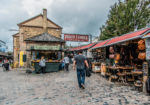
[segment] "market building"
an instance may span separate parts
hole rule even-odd
[[[47,62],[54,61],[52,62],[56,61],[56,62],[60,60],[62,56],[62,50],[64,47],[65,41],[61,39],[62,29],[62,27],[58,25],[49,19],[47,17],[47,10],[45,9],[43,9],[43,13],[29,19],[18,24],[19,30],[19,32],[14,35],[13,36],[13,48],[14,62],[14,66],[17,67],[31,67],[33,62],[39,62],[39,58],[40,60],[41,56],[44,56]]]

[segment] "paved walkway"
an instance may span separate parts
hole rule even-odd
[[[135,91],[134,87],[126,86],[122,86],[108,82],[107,80],[101,77],[97,74],[92,74],[91,78],[86,78],[86,89],[82,90],[78,88],[76,76],[76,72],[72,70],[69,72],[62,71],[54,73],[40,74],[25,74],[25,71],[15,71],[3,72],[1,68],[0,69],[0,105],[150,105],[150,97],[145,95],[144,94],[137,91]]]

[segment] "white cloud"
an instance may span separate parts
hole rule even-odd
[[[48,18],[50,19],[59,25],[63,27],[63,32],[66,33],[81,33],[85,34],[89,33],[93,35],[99,35],[99,27],[104,23],[107,18],[107,15],[109,11],[111,5],[112,5],[119,0],[9,0],[9,2],[6,0],[0,0],[0,40],[6,41],[8,44],[10,48],[8,49],[12,49],[13,44],[12,41],[12,36],[10,36],[18,32],[11,32],[7,30],[12,29],[18,29],[17,24],[27,19],[37,15],[41,13],[43,8],[47,8],[48,14]]]
[[[37,14],[41,13],[41,11],[44,7],[45,8],[51,7],[51,5],[53,1],[54,0],[22,0],[23,9],[26,10],[29,15],[29,16],[33,16]]]

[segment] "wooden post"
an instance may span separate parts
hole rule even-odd
[[[146,93],[146,83],[148,76],[148,64],[149,63],[145,62],[143,64],[143,92]]]

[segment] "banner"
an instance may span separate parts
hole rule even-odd
[[[71,41],[84,42],[88,42],[89,40],[89,35],[85,35],[75,34],[64,34],[64,40],[67,41]]]
[[[45,46],[31,46],[31,50],[60,50],[60,45],[54,46],[47,46],[43,45]]]

